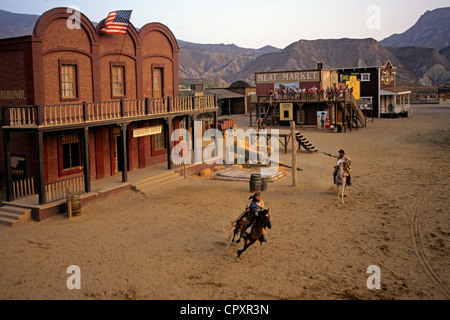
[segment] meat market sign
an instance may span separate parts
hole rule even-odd
[[[301,71],[299,72],[292,72],[270,73],[256,73],[256,84],[277,83],[303,82],[311,82],[320,81],[320,75],[319,71]]]
[[[162,126],[159,126],[155,127],[151,127],[135,129],[133,131],[133,138],[137,138],[141,137],[154,135],[161,134],[162,132],[163,127]]]

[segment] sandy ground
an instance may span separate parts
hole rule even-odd
[[[191,177],[185,182],[144,195],[131,192],[83,207],[81,216],[70,220],[61,215],[40,223],[31,222],[13,229],[0,226],[0,299],[150,299],[154,300],[253,299],[397,299],[450,299],[450,230],[449,207],[450,107],[416,107],[410,119],[377,119],[366,128],[345,134],[327,134],[314,130],[305,130],[305,135],[322,151],[336,153],[342,147],[353,160],[354,186],[349,188],[345,205],[336,201],[330,175],[335,160],[320,154],[299,153],[300,168],[298,188],[293,188],[291,176],[270,185],[262,197],[271,213],[273,228],[268,233],[269,243],[252,245],[238,260],[235,252],[243,246],[228,243],[229,222],[243,209],[250,194],[248,183],[214,181]],[[381,290],[367,289],[368,266],[379,265],[381,272]],[[67,267],[78,265],[81,271],[81,290],[68,290],[66,282],[69,277]],[[281,160],[290,163],[292,156],[282,153]]]

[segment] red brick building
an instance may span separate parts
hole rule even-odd
[[[2,107],[2,152],[0,172],[6,185],[9,200],[15,199],[16,181],[22,180],[27,185],[32,184],[40,197],[40,203],[50,202],[54,198],[49,196],[53,189],[62,189],[67,182],[78,184],[84,193],[90,191],[90,182],[122,172],[123,181],[127,181],[127,172],[167,161],[171,169],[170,153],[173,146],[169,139],[172,131],[181,126],[190,127],[191,121],[201,112],[213,112],[217,116],[216,100],[214,96],[184,98],[178,96],[178,81],[179,47],[173,34],[167,27],[159,23],[148,23],[138,31],[131,23],[126,34],[102,34],[103,21],[95,27],[85,15],[81,14],[79,25],[68,25],[72,14],[65,8],[57,8],[44,13],[38,20],[30,36],[0,40],[0,103]]]

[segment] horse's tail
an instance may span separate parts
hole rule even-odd
[[[232,231],[228,230],[227,231],[224,223],[222,225],[222,229],[224,233],[224,234],[228,235],[229,239],[230,240],[232,236]]]

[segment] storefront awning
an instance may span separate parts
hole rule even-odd
[[[411,94],[412,92],[413,91],[401,90],[395,91],[385,90],[381,89],[383,90],[380,90],[380,95],[383,96],[393,96],[400,95]]]

